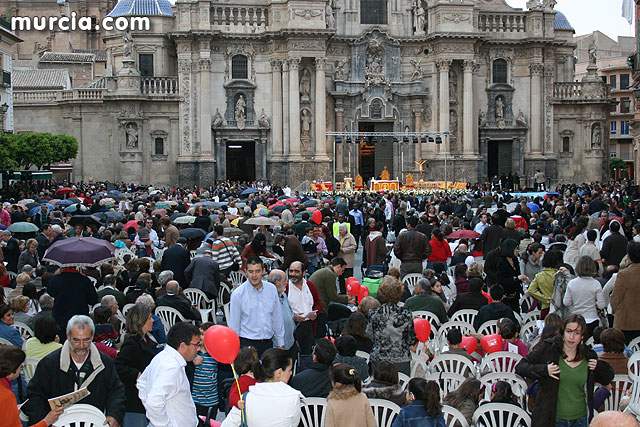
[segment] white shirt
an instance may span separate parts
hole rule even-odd
[[[150,422],[150,426],[157,427],[196,427],[198,423],[195,405],[192,398],[189,383],[184,369],[186,362],[182,355],[170,346],[166,346],[164,350],[154,357],[137,381],[138,394],[146,410],[146,416]]]
[[[288,296],[291,307],[294,313],[301,314],[307,314],[313,310],[313,296],[305,279],[302,280],[302,289],[300,289],[289,280],[289,287]]]
[[[301,401],[303,397],[301,393],[283,382],[262,382],[249,387],[249,391],[246,396],[246,417],[247,425],[254,427],[297,427],[300,421],[301,415]],[[234,406],[220,427],[238,427],[241,423],[241,412]]]
[[[152,242],[153,242],[153,246],[157,246],[159,243],[159,239],[157,233],[154,229],[150,229],[149,232],[149,237]],[[144,247],[144,242],[141,241],[138,234],[135,235],[134,242],[135,244],[140,247]]]

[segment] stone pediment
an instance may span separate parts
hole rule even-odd
[[[247,80],[243,80],[237,79],[236,80],[232,80],[225,83],[224,83],[223,87],[227,89],[255,89],[257,86],[253,83]]]

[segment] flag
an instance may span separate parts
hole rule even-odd
[[[628,21],[629,25],[631,25],[633,21],[634,11],[634,1],[632,0],[623,0],[622,5],[622,17],[623,17]]]

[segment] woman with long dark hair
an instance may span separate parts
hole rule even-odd
[[[574,264],[578,261],[580,248],[586,243],[586,239],[584,235],[588,221],[586,218],[582,217],[576,220],[575,225],[570,231],[568,237],[567,248],[564,253],[564,262]]]
[[[252,241],[246,245],[241,255],[244,270],[246,262],[250,257],[257,256],[262,256],[270,258],[275,258],[267,249],[266,240],[266,236],[261,233],[257,233],[254,237]]]
[[[468,378],[460,384],[460,386],[455,390],[448,393],[443,400],[444,404],[448,405],[455,408],[463,414],[468,424],[471,425],[472,423],[473,414],[477,408],[484,392],[484,388],[481,382],[474,378]],[[460,423],[456,422],[455,427],[460,427]]]
[[[500,246],[500,257],[497,262],[496,266],[497,278],[497,283],[501,284],[505,291],[504,303],[510,307],[515,313],[520,313],[519,298],[523,291],[521,284],[523,281],[529,283],[529,279],[525,274],[521,274],[518,258],[518,242],[511,239],[505,239]]]
[[[541,342],[525,357],[516,365],[516,374],[539,381],[539,390],[532,419],[532,427],[567,426],[587,426],[593,415],[593,395],[595,382],[605,385],[609,384],[614,376],[614,371],[609,364],[598,359],[597,354],[586,345],[587,333],[587,325],[581,314],[570,314],[563,321],[558,334]]]
[[[440,401],[440,389],[438,383],[421,378],[413,378],[408,382],[406,393],[409,405],[403,408],[393,422],[392,427],[445,427],[446,425],[444,417],[442,413],[442,405]]]

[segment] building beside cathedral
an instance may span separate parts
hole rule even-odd
[[[552,0],[528,0],[526,10],[513,9],[502,0],[325,0],[241,1],[177,0],[173,7],[165,0],[121,0],[111,8],[110,1],[91,2],[98,23],[106,15],[114,17],[145,16],[152,22],[150,31],[97,31],[82,42],[68,32],[40,33],[41,41],[33,40],[33,34],[17,34],[28,43],[18,54],[22,68],[16,71],[14,90],[15,130],[66,133],[77,137],[81,148],[73,164],[74,178],[160,184],[207,185],[217,179],[264,180],[295,185],[304,181],[361,176],[365,181],[386,169],[392,178],[433,180],[480,181],[516,170],[528,181],[539,168],[552,182],[605,180],[608,174],[610,93],[598,75],[595,54],[590,57],[583,80],[574,82],[574,30]],[[28,14],[26,3],[49,4],[54,14],[61,6],[54,0],[3,0],[1,8]],[[398,138],[335,138],[326,132],[397,132]],[[441,144],[399,135],[414,132],[452,132]],[[85,0],[58,0],[70,11],[90,7]]]

